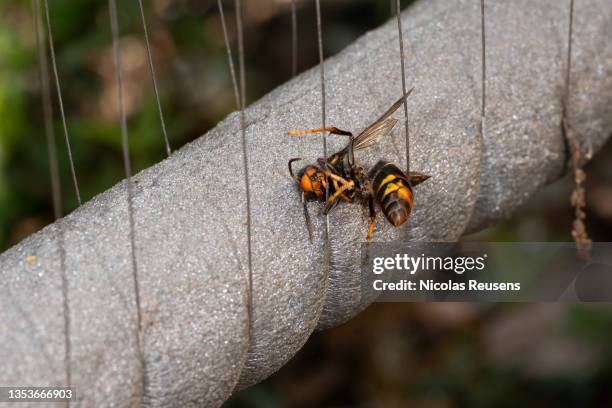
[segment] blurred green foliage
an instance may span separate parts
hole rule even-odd
[[[31,0],[4,0],[0,5],[0,250],[5,249],[52,221],[51,197]],[[111,43],[107,1],[89,1],[51,0],[50,15],[69,133],[79,185],[84,202],[124,178],[110,49]],[[144,1],[160,90],[171,146],[175,149],[204,133],[235,108],[220,24],[215,1],[175,0]],[[135,172],[147,167],[165,158],[159,120],[144,52],[143,32],[137,1],[118,2],[124,66],[126,105],[128,109],[130,151]],[[290,78],[291,52],[289,2],[265,2],[265,7],[256,2],[246,2],[246,47],[248,98],[251,102]],[[326,54],[336,53],[368,29],[375,27],[388,18],[389,3],[361,1],[324,2],[324,21],[326,25]],[[52,81],[56,143],[58,147],[64,215],[73,210],[77,204],[71,177],[54,85]],[[300,42],[299,69],[304,70],[317,62],[316,48],[314,4],[300,2],[299,34]],[[225,2],[231,35],[233,31],[233,2]]]

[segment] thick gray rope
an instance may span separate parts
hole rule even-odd
[[[134,208],[142,308],[142,339],[147,371],[147,403],[152,406],[219,406],[233,391],[239,380],[243,387],[266,378],[294,355],[315,329],[334,326],[353,316],[368,303],[361,299],[357,266],[368,223],[366,212],[358,205],[341,205],[330,215],[332,256],[329,283],[324,282],[326,266],[322,263],[324,218],[312,204],[314,243],[309,245],[299,197],[286,171],[287,159],[298,156],[315,160],[321,153],[321,139],[286,137],[286,130],[320,126],[320,82],[318,66],[270,93],[246,110],[253,231],[253,335],[248,345],[247,286],[244,276],[247,261],[244,184],[239,114],[233,114],[204,136],[176,151],[170,158],[134,176]],[[416,189],[415,211],[401,232],[381,220],[374,235],[376,240],[393,240],[402,235],[421,240],[456,240],[469,229],[476,230],[507,216],[545,185],[562,177],[566,155],[559,125],[563,92],[568,13],[566,2],[520,0],[487,3],[487,129],[482,166],[478,138],[481,103],[481,33],[479,1],[427,0],[402,13],[404,33],[408,46],[406,62],[407,85],[416,89],[407,101],[411,123],[411,168],[434,176]],[[140,368],[133,338],[134,315],[125,181],[93,199],[64,219],[66,263],[70,295],[72,354],[72,382],[82,402],[91,405],[127,405],[139,391]],[[51,225],[0,255],[0,384],[62,384],[65,376],[60,256],[56,239],[56,225]],[[327,103],[327,124],[359,131],[397,99],[401,84],[397,54],[397,23],[393,18],[388,24],[362,37],[340,54],[326,61],[326,91],[334,96]],[[572,124],[598,151],[612,131],[612,4],[607,0],[583,0],[576,4],[572,54]],[[406,146],[399,127],[380,145],[357,155],[356,160],[369,166],[382,157],[403,164]],[[329,136],[330,153],[347,141]],[[249,370],[241,371],[247,357]]]

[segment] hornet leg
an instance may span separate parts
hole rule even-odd
[[[312,238],[312,227],[310,218],[307,206],[307,202],[305,198],[305,194],[302,190],[301,195],[301,200],[303,205],[303,209],[305,221],[307,228],[309,240],[312,244],[313,239]],[[298,181],[296,176],[294,175],[292,167],[293,162],[301,160],[301,158],[293,158],[289,160],[288,165],[289,173],[293,180]]]
[[[335,127],[328,127],[324,128],[319,128],[304,130],[289,130],[287,134],[294,136],[299,136],[308,134],[319,133],[326,131],[332,134],[348,136],[352,136],[351,132],[339,129]]]
[[[376,213],[374,204],[374,200],[372,195],[369,195],[368,200],[369,211],[370,219],[370,223],[368,228],[367,239],[368,243],[370,242],[372,234],[373,234],[375,228],[376,220]]]
[[[302,201],[305,220],[306,225],[307,227],[308,235],[310,243],[314,242],[313,241],[312,234],[312,226],[307,206],[307,203],[305,199],[304,192],[302,192],[301,197]]]
[[[354,188],[354,181],[351,180],[349,181],[332,173],[325,174],[334,181],[340,182],[340,187],[330,196],[328,197],[326,205],[323,214],[327,214],[333,205],[335,200],[342,195],[344,191]]]
[[[288,165],[289,173],[293,180],[297,181],[297,179],[293,172],[292,165],[293,162],[298,161],[303,159],[300,158],[293,158],[289,160]]]

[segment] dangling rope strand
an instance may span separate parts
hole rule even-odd
[[[316,0],[317,25],[318,43],[319,62],[320,70],[321,98],[322,122],[322,128],[325,129],[326,127],[326,100],[325,77],[324,56],[323,43],[322,22],[321,15],[320,0]],[[324,156],[327,160],[327,133],[323,131],[323,144]]]
[[[244,110],[246,106],[246,81],[245,74],[244,51],[244,40],[242,18],[242,11],[241,0],[235,0],[237,28],[238,51],[239,65],[240,94],[241,99],[240,101],[241,119],[245,118]],[[242,130],[245,131],[245,126],[242,126]],[[247,124],[243,120],[242,125]]]
[[[297,73],[297,53],[298,43],[297,20],[297,11],[296,0],[291,0],[291,11],[292,33],[292,77],[295,77]]]
[[[42,95],[42,101],[46,139],[48,151],[48,157],[51,183],[54,214],[55,221],[62,217],[61,185],[60,181],[56,142],[55,133],[53,125],[53,114],[48,66],[48,62],[46,50],[44,44],[44,35],[41,29],[40,0],[33,0],[33,18],[35,27],[36,43],[38,54],[39,72]]]
[[[157,105],[164,142],[167,156],[171,156],[171,149],[168,136],[161,104],[153,60],[145,14],[142,0],[138,0],[142,22],[147,54],[149,68]]]
[[[230,42],[223,8],[222,0],[217,0],[219,12],[220,16],[226,51],[227,53],[229,69],[237,108],[239,109],[241,105],[241,100],[234,65]]]
[[[129,149],[129,143],[127,125],[123,95],[123,80],[121,56],[119,40],[119,33],[116,0],[109,0],[109,9],[113,48],[113,56],[117,85],[117,92],[119,112],[124,167],[126,178],[127,202],[128,208],[130,248],[135,301],[135,305],[137,313],[137,328],[136,332],[137,350],[141,359],[141,363],[144,365],[141,343],[141,335],[142,325],[140,295],[138,272],[136,257],[134,209],[133,206],[133,193],[132,170]]]
[[[318,48],[319,58],[320,74],[321,94],[322,128],[326,129],[326,99],[325,76],[324,51],[323,44],[322,22],[321,13],[320,0],[315,0],[316,5],[317,23]],[[325,225],[325,234],[324,238],[326,247],[326,256],[329,256],[330,249],[329,244],[329,214],[326,214]],[[327,132],[323,131],[322,133],[323,139],[323,155],[326,162],[328,155],[327,146]],[[327,184],[325,197],[327,202],[329,196],[329,183]]]
[[[67,125],[61,89],[53,41],[48,0],[44,0],[45,11],[48,40],[52,66],[55,82],[58,100],[67,150],[70,166],[71,174],[79,207],[82,203],[80,192],[77,180],[72,151],[68,133]]]
[[[482,92],[481,101],[481,120],[480,128],[481,137],[483,130],[484,126],[484,122],[486,111],[486,46],[485,13],[485,0],[480,0],[481,24],[481,64],[482,62],[481,73]]]
[[[569,15],[568,38],[567,55],[566,66],[565,89],[563,100],[564,100],[563,107],[565,116],[567,114],[567,110],[569,106],[569,96],[570,80],[571,68],[572,50],[573,28],[574,1],[575,0],[570,0],[569,7]]]
[[[252,267],[251,212],[251,203],[249,173],[246,134],[246,115],[245,111],[246,105],[246,81],[244,55],[244,41],[242,17],[242,8],[240,0],[235,0],[236,17],[237,21],[238,49],[239,63],[240,87],[240,102],[239,106],[240,110],[241,138],[243,154],[243,163],[245,178],[246,206],[247,238],[248,270],[248,293],[247,304],[249,320],[249,339],[251,336],[253,317],[253,281]]]
[[[396,4],[396,0],[390,0],[390,13],[392,16],[396,14],[397,12]]]
[[[71,387],[71,364],[70,315],[68,291],[68,281],[66,269],[64,241],[63,226],[60,220],[62,213],[61,186],[59,171],[55,134],[53,126],[53,114],[47,54],[44,44],[44,35],[41,28],[42,24],[40,12],[41,6],[40,0],[33,0],[32,5],[37,49],[38,53],[39,72],[42,95],[43,117],[45,129],[52,193],[54,217],[57,222],[57,238],[60,261],[62,288],[64,331],[64,349],[65,383],[67,387]]]
[[[405,73],[405,65],[404,46],[402,29],[401,18],[401,11],[400,0],[396,0],[395,7],[397,21],[399,42],[401,70],[402,86],[402,90],[404,99],[403,102],[405,122],[405,138],[406,160],[406,174],[408,174],[410,170],[410,154],[409,131],[407,100],[406,80]]]
[[[573,170],[575,186],[569,201],[574,208],[574,217],[571,234],[576,244],[578,256],[584,260],[591,260],[592,241],[588,233],[587,227],[585,222],[586,218],[586,194],[584,184],[586,180],[586,174],[581,165],[580,161],[584,153],[575,135],[576,132],[571,127],[569,123],[569,106],[571,63],[572,55],[573,29],[574,5],[574,0],[570,0],[569,7],[568,43],[567,52],[565,84],[565,92],[563,97],[562,110],[562,131],[566,141],[570,156]],[[591,154],[587,151],[587,160]]]

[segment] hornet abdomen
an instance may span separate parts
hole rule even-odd
[[[405,173],[392,163],[384,161],[379,161],[372,169],[369,174],[369,179],[372,180],[372,187],[373,193],[383,212],[388,221],[397,227],[401,226],[408,218],[411,212],[413,205],[413,194],[409,179]]]

